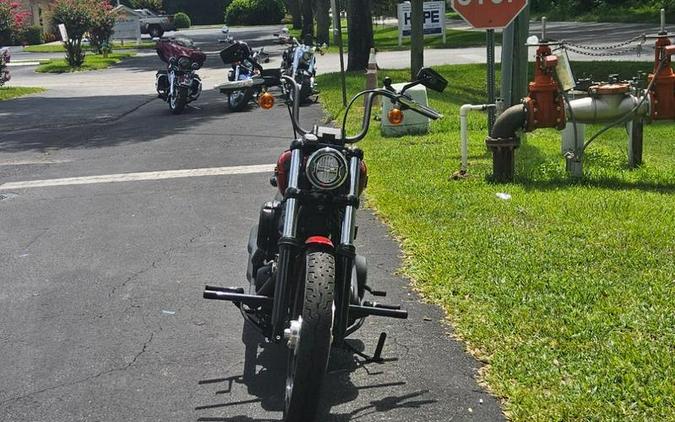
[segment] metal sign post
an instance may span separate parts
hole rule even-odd
[[[331,0],[331,8],[333,16],[333,23],[334,39],[337,43],[339,48],[341,83],[342,95],[343,107],[347,106],[346,84],[344,64],[344,56],[342,39],[341,35],[342,31],[341,27],[340,10],[337,9],[336,4],[336,0]]]
[[[495,86],[496,82],[495,59],[495,33],[494,29],[489,29],[486,31],[487,51],[487,88],[488,104],[495,104]],[[495,121],[495,107],[488,108],[488,131],[491,132]]]

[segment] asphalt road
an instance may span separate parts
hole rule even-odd
[[[280,420],[284,366],[276,348],[245,332],[239,312],[231,305],[201,299],[203,285],[245,286],[247,231],[257,219],[259,206],[275,194],[268,182],[269,172],[160,179],[120,182],[104,177],[80,185],[2,188],[8,183],[142,172],[271,164],[293,136],[284,108],[280,105],[267,112],[256,109],[235,115],[225,111],[224,98],[210,89],[182,116],[170,116],[166,104],[150,96],[157,59],[140,57],[109,71],[97,72],[101,86],[98,95],[92,87],[80,89],[76,84],[52,97],[33,97],[0,103],[0,342],[0,420],[8,422],[101,421],[217,421],[246,422]],[[498,401],[479,387],[475,379],[479,366],[452,337],[439,308],[423,303],[406,281],[397,275],[400,251],[382,224],[366,210],[360,212],[358,250],[369,258],[371,284],[390,293],[387,302],[400,303],[411,312],[409,321],[371,318],[355,337],[357,346],[371,352],[381,330],[390,334],[383,356],[392,360],[383,365],[360,364],[349,354],[338,352],[332,354],[320,421],[490,421],[503,419]],[[148,72],[148,92],[128,92],[123,83],[116,87],[114,75]],[[304,122],[320,123],[324,116],[318,104],[302,109]],[[259,346],[257,355],[245,357],[245,344]],[[206,66],[223,71],[212,56]],[[244,369],[255,369],[252,376],[244,378]]]

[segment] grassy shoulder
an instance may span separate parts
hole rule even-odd
[[[37,93],[44,92],[45,90],[44,88],[34,87],[13,87],[5,86],[0,88],[0,101],[10,100],[19,97]]]
[[[24,52],[41,53],[53,53],[66,52],[62,43],[55,44],[51,43],[49,44],[33,45],[24,47]],[[154,49],[156,45],[156,42],[146,41],[142,41],[140,45],[136,45],[136,41],[129,41],[122,45],[119,41],[113,42],[113,50],[127,50],[150,49]],[[85,51],[91,51],[90,47],[85,47]]]
[[[443,306],[467,348],[487,365],[481,375],[495,395],[505,399],[505,412],[515,421],[552,420],[675,420],[675,301],[675,153],[675,128],[672,123],[648,125],[645,129],[644,165],[636,171],[626,168],[626,135],[622,129],[611,130],[596,140],[585,156],[585,178],[578,182],[568,178],[560,151],[560,133],[549,129],[531,133],[517,152],[517,181],[500,186],[487,181],[492,162],[484,144],[487,129],[484,113],[470,114],[470,178],[450,181],[449,176],[459,168],[459,107],[464,103],[485,103],[485,67],[481,65],[438,66],[450,83],[443,94],[430,93],[430,104],[444,113],[445,119],[432,123],[429,135],[382,138],[376,126],[359,146],[364,149],[369,169],[368,203],[390,226],[405,252],[403,271],[426,297]],[[611,71],[631,76],[637,68],[648,70],[649,63],[578,63],[573,66],[577,73],[592,73],[601,76]],[[342,113],[339,79],[334,75],[320,75],[321,99],[331,117]],[[349,94],[356,94],[365,84],[362,74],[348,75]],[[395,81],[406,81],[410,71],[383,71]],[[349,124],[353,132],[363,114],[356,111]],[[513,199],[501,200],[495,194],[507,191]],[[586,133],[594,133],[599,127],[590,126]]]
[[[425,48],[461,48],[485,45],[486,39],[485,31],[478,31],[446,29],[446,43],[443,43],[442,36],[430,36],[425,38]],[[374,46],[379,51],[385,51],[410,50],[410,37],[404,37],[402,40],[402,46],[398,46],[398,27],[386,25],[377,25],[373,27],[374,33]],[[343,45],[346,51],[348,47],[348,33],[344,30],[342,36]],[[337,46],[330,46],[326,51],[330,53],[335,53],[339,50]],[[291,35],[300,38],[301,30],[291,30]],[[501,33],[495,34],[497,42],[501,43]]]
[[[622,6],[618,5],[613,7],[601,6],[595,6],[592,10],[584,12],[580,12],[576,10],[567,10],[556,7],[550,9],[543,12],[531,12],[531,19],[537,20],[544,15],[552,21],[571,21],[594,22],[638,23],[653,23],[656,29],[660,21],[660,7],[655,4],[651,5],[637,5]],[[675,10],[671,8],[666,8],[667,22],[672,22],[675,17]]]
[[[49,62],[40,65],[36,68],[36,72],[45,73],[65,73],[79,71],[86,71],[106,69],[112,65],[118,63],[124,59],[134,55],[131,53],[112,53],[106,58],[101,55],[86,54],[85,60],[82,66],[78,68],[71,68],[65,59],[50,60]]]

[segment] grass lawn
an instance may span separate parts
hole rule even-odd
[[[25,47],[23,51],[37,53],[54,53],[65,52],[65,49],[61,43],[57,44],[51,44],[33,45]],[[140,45],[137,46],[135,41],[127,41],[123,46],[119,41],[115,41],[113,44],[113,50],[138,49],[154,49],[157,44],[153,41],[142,41]],[[89,47],[84,47],[86,51],[91,51]]]
[[[485,31],[475,31],[446,29],[446,44],[443,44],[442,36],[425,37],[425,48],[460,48],[485,45],[486,39]],[[400,48],[398,45],[398,27],[382,25],[373,26],[374,34],[374,46],[379,51],[410,50],[410,37],[403,37],[403,44]],[[348,44],[348,35],[345,29],[342,31],[343,45],[346,51]],[[326,51],[332,53],[339,52],[337,46],[330,46]],[[300,38],[301,30],[291,30],[291,35]],[[501,34],[495,34],[496,41],[501,44]]]
[[[105,58],[101,55],[86,54],[83,66],[76,68],[71,68],[65,59],[52,60],[37,67],[35,72],[46,73],[63,73],[77,71],[82,71],[99,70],[107,68],[114,64],[118,63],[123,59],[134,55],[131,53],[114,53]]]
[[[388,224],[401,243],[405,256],[402,271],[428,299],[443,306],[458,335],[473,355],[487,364],[480,376],[494,394],[504,399],[504,410],[514,421],[675,421],[675,155],[675,127],[671,122],[645,126],[645,164],[638,170],[628,170],[625,132],[615,128],[597,139],[587,152],[584,164],[586,178],[574,182],[565,173],[558,132],[546,129],[532,133],[517,151],[517,178],[513,184],[493,184],[487,180],[492,161],[485,148],[486,122],[484,113],[470,114],[470,178],[450,181],[449,176],[460,167],[458,110],[462,103],[485,103],[485,65],[438,66],[450,83],[444,94],[430,93],[430,105],[444,112],[445,118],[432,124],[429,135],[381,138],[376,121],[368,137],[358,145],[365,150],[369,171],[367,202]],[[631,77],[636,69],[649,70],[649,63],[575,63],[574,70],[604,77],[611,72]],[[331,117],[341,114],[340,77],[320,75],[321,99]],[[364,86],[363,75],[349,74],[348,91],[353,95]],[[380,72],[396,81],[407,81],[409,70]],[[352,133],[362,115],[356,111],[350,121]],[[504,191],[513,197],[509,200],[499,199],[496,194]],[[589,127],[586,134],[594,133],[600,127]]]
[[[10,87],[6,86],[4,87],[0,87],[0,101],[11,100],[11,99],[35,93],[44,92],[45,90],[44,88],[32,87]]]

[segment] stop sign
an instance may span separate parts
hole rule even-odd
[[[468,23],[475,28],[482,29],[491,29],[504,28],[527,6],[528,0],[452,0],[452,8]]]

